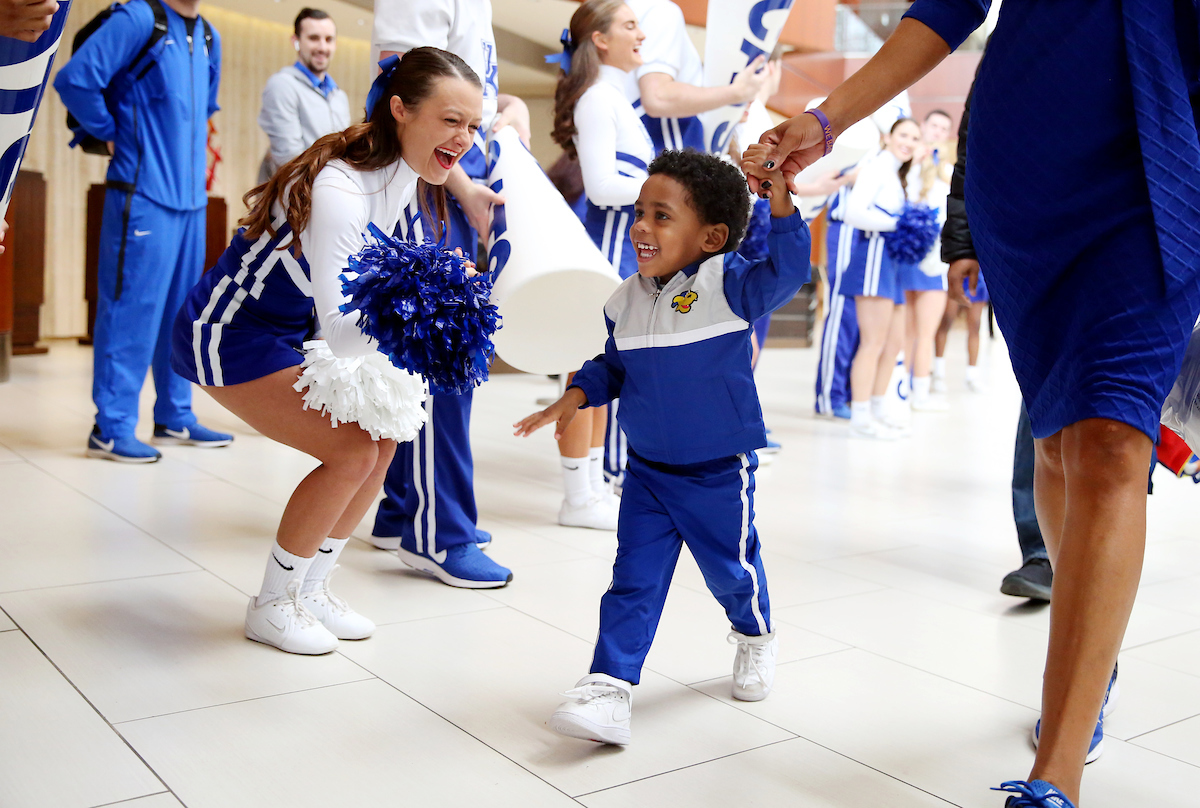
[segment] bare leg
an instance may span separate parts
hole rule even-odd
[[[912,310],[908,318],[915,332],[915,338],[910,342],[906,342],[910,356],[906,355],[906,363],[915,377],[924,377],[930,375],[932,368],[932,359],[935,336],[946,307],[946,292],[935,290],[914,293],[908,293],[916,298],[906,307]]]
[[[592,428],[590,442],[589,444],[590,448],[599,448],[603,447],[605,442],[608,418],[608,405],[591,409],[592,417]]]
[[[874,396],[884,395],[887,391],[898,356],[903,347],[904,339],[904,326],[907,315],[907,306],[893,306],[888,335],[877,366],[872,392]]]
[[[590,408],[579,411],[564,431],[562,436],[558,441],[560,456],[571,458],[586,458],[593,439],[593,421],[596,410]],[[575,374],[571,372],[568,376],[568,385],[573,379]],[[603,432],[602,436],[599,445],[603,446]]]
[[[358,524],[378,491],[395,447],[392,441],[376,442],[363,430],[350,423],[334,428],[327,416],[303,408],[302,394],[292,388],[299,375],[299,367],[292,367],[252,381],[230,386],[204,388],[215,400],[265,436],[310,455],[321,462],[297,487],[285,508],[277,533],[277,541],[284,550],[301,557],[312,558],[324,540],[336,533],[347,535]]]
[[[973,367],[977,364],[980,346],[980,331],[982,320],[987,304],[983,302],[973,303],[967,310],[968,336],[968,364]]]
[[[1152,444],[1144,434],[1122,423],[1104,419],[1088,419],[1068,426],[1056,435],[1036,441],[1035,498],[1038,517],[1054,571],[1049,648],[1043,686],[1042,728],[1036,760],[1030,778],[1051,782],[1077,804],[1085,757],[1134,602],[1144,555],[1146,524],[1146,478]]]
[[[952,299],[947,299],[945,310],[935,336],[935,353],[936,357],[940,358],[944,357],[945,349],[948,336],[958,315],[960,305]]]
[[[919,296],[918,292],[910,290],[905,292],[906,303],[905,308],[906,312],[903,343],[905,354],[905,367],[909,375],[913,375],[913,359],[918,338],[917,309],[916,302]]]
[[[851,367],[851,397],[854,402],[869,402],[875,382],[876,373],[891,325],[894,302],[888,298],[855,296],[856,310],[860,334],[860,343]]]

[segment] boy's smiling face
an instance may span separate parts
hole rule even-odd
[[[644,183],[635,206],[635,221],[630,230],[630,238],[636,252],[639,274],[649,278],[669,278],[683,268],[721,251],[728,239],[729,229],[727,224],[707,224],[699,217],[684,186],[671,177],[661,173],[651,175]]]

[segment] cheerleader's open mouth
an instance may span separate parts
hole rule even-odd
[[[440,166],[444,169],[450,169],[459,157],[461,153],[444,147],[435,147],[434,152],[435,158]]]
[[[636,252],[638,261],[643,262],[652,260],[659,253],[659,248],[645,242],[634,240],[633,242]]]

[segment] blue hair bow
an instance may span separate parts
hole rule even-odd
[[[381,72],[373,82],[367,96],[365,109],[366,120],[370,121],[372,113],[384,94],[388,85],[400,62],[400,56],[394,54],[378,62]]]
[[[552,64],[559,64],[564,72],[568,74],[570,73],[572,61],[572,55],[575,49],[575,43],[572,41],[569,29],[564,29],[560,38],[563,50],[560,54],[555,54],[544,56],[546,62]]]

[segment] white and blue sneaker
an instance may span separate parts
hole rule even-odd
[[[1114,710],[1120,694],[1119,686],[1117,683],[1118,669],[1115,665],[1102,707],[1102,711],[1094,730],[1085,761],[1085,765],[1094,762],[1102,755],[1104,734],[1103,729],[1103,722]],[[1035,750],[1038,746],[1040,733],[1040,718],[1036,723],[1032,733],[1032,742]]]
[[[1013,793],[1005,802],[1005,808],[1075,808],[1074,804],[1056,788],[1047,782],[1039,780],[1029,781],[1009,781],[991,790]]]
[[[413,569],[428,573],[450,586],[475,589],[505,587],[513,578],[512,571],[491,560],[474,542],[449,547],[440,553],[414,553],[401,546],[395,550],[401,561]]]
[[[851,409],[848,403],[844,403],[839,405],[835,405],[832,411],[832,417],[836,419],[850,420],[851,416]]]
[[[475,532],[476,541],[475,542],[476,546],[481,550],[486,550],[490,545],[492,541],[492,534],[489,532],[476,527]]]
[[[217,432],[197,423],[175,430],[160,424],[155,424],[152,442],[157,445],[182,445],[212,448],[228,446],[233,442],[233,435]]]
[[[161,454],[150,446],[139,441],[133,436],[106,439],[101,433],[98,426],[94,426],[87,443],[86,456],[96,458],[128,463],[152,463],[161,459]]]

